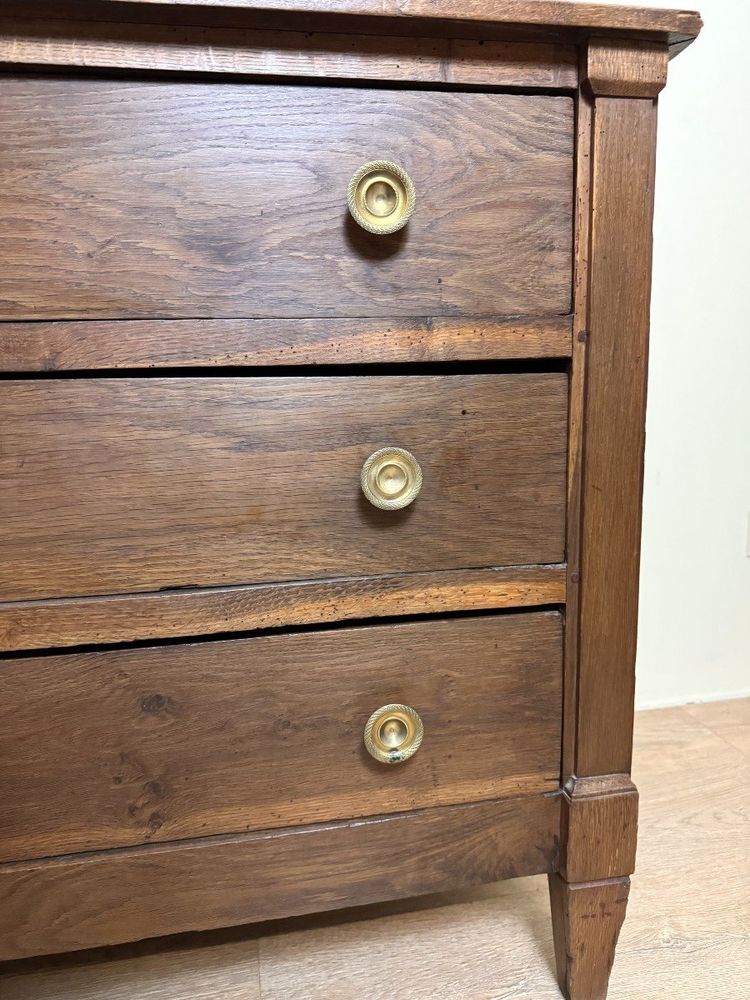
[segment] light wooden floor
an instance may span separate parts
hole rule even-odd
[[[2,1000],[384,1000],[546,1000],[559,997],[552,973],[552,944],[545,879],[533,878],[457,894],[364,909],[331,916],[308,918],[4,966],[0,980]],[[748,1000],[750,990],[750,700],[640,713],[637,719],[635,777],[641,792],[639,867],[613,973],[609,1000]]]

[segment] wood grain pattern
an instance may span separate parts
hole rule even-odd
[[[559,763],[562,633],[559,613],[445,620],[187,645],[5,660],[0,675],[0,786],[4,789],[0,860],[6,861],[410,810],[559,788]],[[403,765],[387,766],[372,760],[363,746],[363,729],[372,712],[389,703],[411,704],[424,720],[425,739],[416,756]]]
[[[356,319],[194,320],[155,320],[16,322],[0,323],[0,371],[40,371],[193,366],[258,366],[461,361],[527,358],[561,358],[571,355],[571,318],[567,316],[547,316],[529,319],[502,317],[470,320],[430,317],[389,320]]]
[[[651,29],[633,26],[633,7],[624,8],[629,26],[612,27],[608,21],[612,8],[597,6],[593,17],[576,24],[581,4],[574,6],[571,24],[563,22],[571,7],[564,9],[556,22],[514,20],[517,9],[504,6],[482,20],[474,7],[462,4],[458,16],[448,17],[441,1],[431,3],[430,14],[411,16],[354,11],[345,3],[332,3],[328,9],[309,10],[253,5],[192,5],[131,2],[124,0],[113,7],[110,0],[4,0],[3,15],[27,20],[31,17],[56,22],[73,21],[144,25],[196,26],[203,28],[234,28],[242,30],[342,34],[359,37],[380,36],[464,39],[470,41],[579,46],[592,36],[623,37],[652,40],[668,44],[671,58],[691,44],[702,26],[699,16],[690,12],[660,11],[671,19],[671,28],[667,28],[667,19],[661,18]],[[675,14],[688,15],[682,26],[685,30],[675,30]],[[467,9],[475,16],[467,18],[461,17]],[[534,4],[534,15],[539,13],[539,4]],[[654,11],[640,12],[651,18]]]
[[[185,82],[160,82],[7,76],[0,97],[1,162],[0,213],[13,219],[0,272],[0,319],[136,318],[488,315],[567,313],[570,307],[573,102],[567,97]],[[412,175],[417,189],[418,208],[407,228],[389,237],[373,236],[358,227],[346,210],[346,186],[357,167],[372,158],[396,160]]]
[[[568,428],[568,473],[566,521],[566,553],[567,569],[565,617],[564,700],[562,774],[568,776],[574,773],[577,732],[577,687],[579,632],[579,603],[582,512],[583,442],[585,415],[586,343],[588,337],[589,271],[591,220],[592,127],[593,103],[588,93],[581,88],[577,96],[576,135],[576,188],[574,246],[574,318],[569,390],[570,394]]]
[[[0,604],[0,651],[8,651],[201,635],[366,618],[560,604],[566,601],[566,572],[564,566],[541,566],[448,571],[443,573],[419,573],[318,582],[314,581],[190,591],[165,591],[149,594]]]
[[[630,875],[634,871],[638,820],[638,792],[628,775],[607,775],[566,780],[563,798],[562,837],[560,873],[566,881],[574,884]]]
[[[655,110],[669,55],[691,40],[701,23],[686,12],[623,13],[616,39],[602,9],[540,3],[524,25],[528,4],[512,0],[490,28],[485,0],[397,0],[64,4],[46,22],[7,23],[0,58],[47,63],[44,75],[10,76],[1,97],[0,207],[9,223],[7,266],[0,269],[0,311],[10,342],[50,366],[86,357],[145,367],[164,355],[238,359],[251,322],[254,359],[302,350],[306,366],[330,354],[337,335],[383,359],[374,340],[395,323],[394,354],[426,348],[440,323],[438,350],[486,351],[500,324],[524,331],[570,310],[574,111],[570,96],[455,92],[460,86],[572,86],[570,52],[539,44],[574,42],[585,55],[577,108],[576,255],[570,439],[565,441],[565,376],[470,376],[320,379],[99,379],[11,382],[0,481],[8,491],[6,621],[33,645],[34,614],[50,629],[112,643],[107,614],[153,630],[203,620],[211,629],[294,615],[341,617],[361,613],[380,588],[396,614],[422,602],[486,600],[490,567],[563,559],[566,456],[569,563],[565,684],[560,614],[489,616],[196,644],[5,658],[0,672],[2,816],[0,954],[14,955],[321,908],[424,890],[445,880],[549,871],[560,980],[572,1000],[604,1000],[633,862],[637,794],[629,779]],[[353,167],[377,154],[399,160],[416,176],[418,220],[386,243],[363,236],[342,210],[340,195]],[[428,474],[424,496],[398,519],[373,512],[359,496],[355,474],[368,451],[391,442],[415,449]],[[361,724],[374,706],[390,699],[415,703],[428,724],[426,744],[408,767],[383,773],[360,748]],[[334,77],[416,83],[423,89],[291,87],[48,73],[56,66]],[[296,331],[291,352],[263,323],[277,317]],[[169,321],[169,345],[154,349],[153,327]],[[501,826],[501,857],[486,832]],[[154,615],[166,605],[173,618],[159,626]]]
[[[401,901],[248,926],[4,964],[0,970],[0,992],[4,1000],[202,1000],[257,1000],[258,951],[263,1000],[374,1000],[397,995],[409,982],[409,1000],[437,1000],[450,988],[455,998],[497,998],[505,1000],[561,1000],[554,967],[546,880],[541,875]],[[619,942],[610,988],[612,1000],[681,1000],[720,996],[721,1000],[744,1000],[744,984],[750,981],[750,949],[743,946],[748,936],[747,847],[750,824],[750,758],[725,741],[750,729],[750,700],[637,713],[634,767],[642,793],[642,820],[648,833],[639,848],[638,875]],[[711,760],[711,780],[702,783],[700,796],[684,775],[702,772]],[[692,878],[686,880],[684,853],[674,845],[689,842]]]
[[[550,874],[549,879],[550,896],[552,908],[556,961],[560,986],[567,1000],[606,1000],[609,980],[620,930],[625,916],[630,885],[630,880],[626,878],[570,885],[557,874]]]
[[[600,97],[595,106],[589,339],[587,349],[586,427],[584,433],[583,542],[581,588],[577,776],[630,772],[637,617],[638,583],[650,289],[651,229],[653,202],[656,111],[653,101]]]
[[[587,242],[577,242],[576,261],[583,279],[575,289],[575,318],[585,326],[574,338],[583,345],[573,360],[568,538],[569,572],[566,641],[563,771],[565,778],[560,873],[550,883],[559,977],[565,995],[575,1000],[603,1000],[625,905],[614,883],[594,881],[628,876],[634,869],[637,829],[638,795],[629,778],[631,756],[648,332],[656,109],[655,97],[666,81],[667,47],[593,39],[583,54],[582,75],[590,86],[579,96],[578,184],[577,228]]]
[[[655,98],[666,85],[668,65],[668,50],[666,44],[628,41],[624,39],[593,39],[588,49],[585,77],[594,95],[641,98]]]
[[[4,600],[17,600],[430,570],[559,562],[563,558],[567,386],[564,374],[415,376],[40,380],[7,382],[3,389],[0,518],[0,594]],[[378,511],[362,496],[359,471],[369,454],[390,444],[410,449],[421,464],[425,482],[418,500],[403,511]]]
[[[572,46],[440,38],[401,37],[389,35],[361,35],[354,44],[351,34],[165,24],[143,24],[37,18],[0,18],[0,64],[44,66],[77,66],[102,69],[115,68],[285,77],[283,76],[462,84],[525,88],[572,89],[578,85],[577,50]]]
[[[662,32],[696,37],[702,26],[700,16],[695,11],[645,8],[635,6],[598,4],[581,2],[571,3],[566,0],[504,0],[501,8],[492,0],[344,0],[214,0],[129,0],[132,4],[179,5],[201,7],[267,8],[302,13],[328,13],[332,12],[380,17],[448,19],[583,29],[604,29],[616,32]],[[127,0],[109,0],[115,10]]]
[[[193,929],[215,927],[361,904],[553,870],[556,856],[556,837],[559,827],[559,803],[556,796],[538,795],[511,800],[445,808],[276,834],[262,833],[19,864],[0,866],[0,960],[83,948]]]

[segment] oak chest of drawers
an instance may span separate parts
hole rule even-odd
[[[697,14],[549,2],[492,3],[350,0],[33,2],[10,4],[0,18],[0,211],[4,235],[0,282],[0,640],[0,958],[9,959],[372,902],[515,876],[548,873],[560,986],[574,1000],[604,998],[633,868],[638,800],[630,769],[656,108],[670,58],[699,33]]]

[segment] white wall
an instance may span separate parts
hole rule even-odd
[[[697,0],[706,26],[697,41],[670,64],[669,82],[660,99],[655,222],[655,241],[637,686],[637,703],[640,708],[750,694],[750,560],[748,553],[750,506],[750,100],[747,83],[747,46],[750,35],[750,4],[745,0]],[[642,6],[669,6],[665,3],[637,1]]]

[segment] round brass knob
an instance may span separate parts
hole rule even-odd
[[[380,762],[392,764],[404,762],[414,755],[422,744],[424,729],[421,718],[413,708],[402,704],[390,704],[380,708],[371,715],[365,727],[364,736],[365,747],[372,757]]]
[[[416,200],[416,194],[413,182],[405,170],[398,165],[388,161],[372,161],[361,166],[352,177],[348,187],[347,197],[349,210],[352,216],[361,227],[372,233],[384,235],[398,231],[405,226],[414,211]]]
[[[409,452],[401,448],[389,447],[381,449],[370,455],[363,465],[361,473],[361,485],[366,498],[376,507],[387,510],[404,508],[414,501],[422,488],[422,471],[415,457]]]

